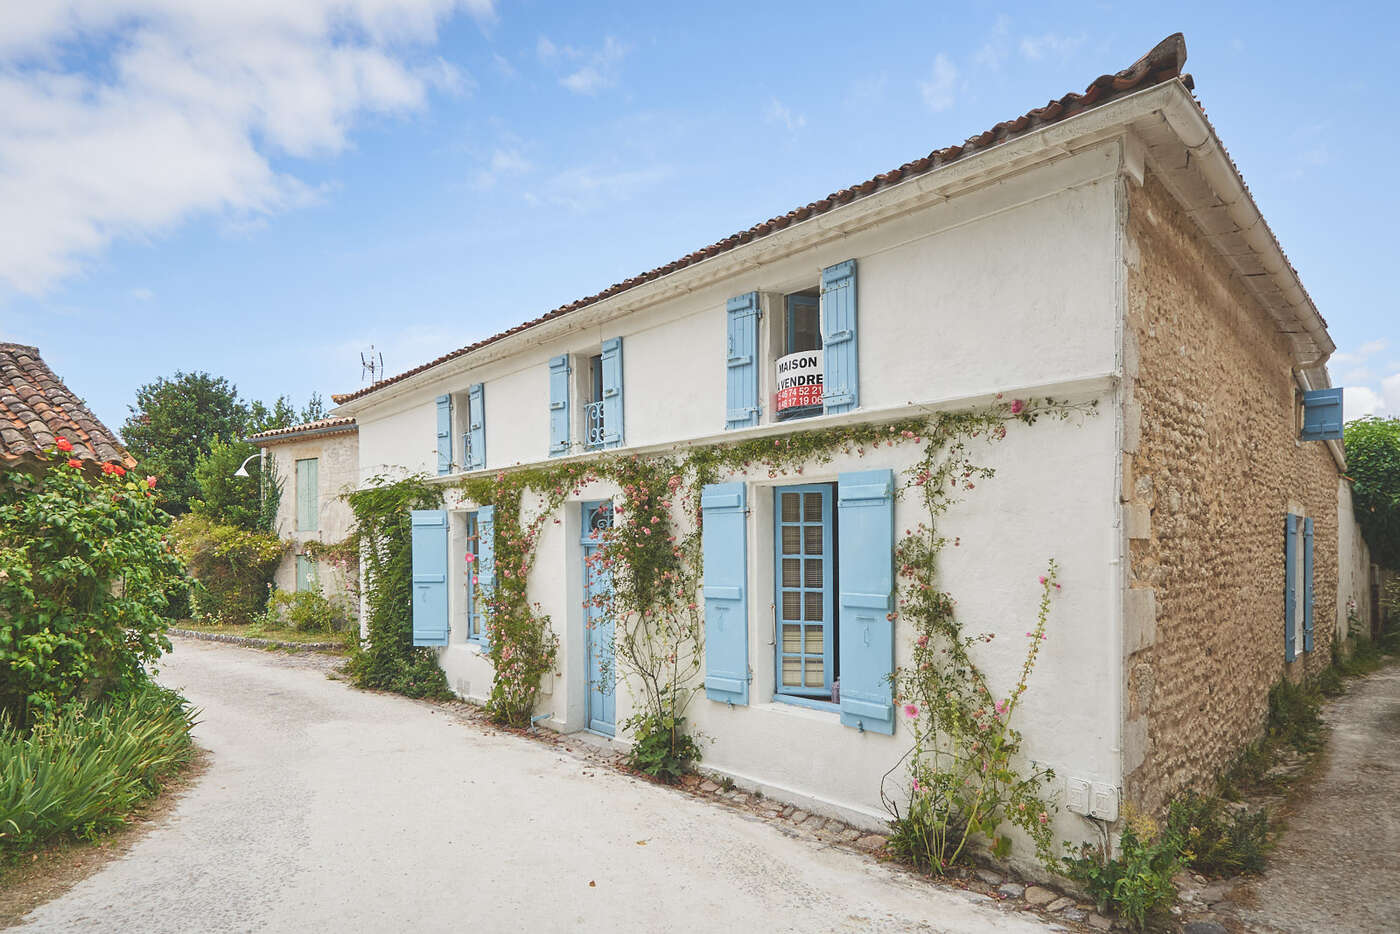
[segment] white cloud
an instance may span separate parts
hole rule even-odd
[[[139,301],[148,301],[154,297],[154,292],[148,288],[133,288],[129,293],[131,297]]]
[[[926,81],[920,82],[919,87],[926,104],[934,113],[949,109],[954,103],[953,91],[958,77],[958,70],[944,53],[938,53],[935,58],[930,78]]]
[[[0,281],[34,294],[81,270],[84,261],[117,239],[155,236],[198,214],[215,215],[241,227],[310,201],[317,193],[270,162],[277,154],[311,159],[341,152],[356,120],[365,113],[395,114],[421,108],[430,89],[459,93],[471,87],[471,77],[443,59],[421,54],[436,41],[439,22],[463,9],[485,24],[495,19],[495,0],[298,0],[290,3],[241,0],[68,0],[64,3],[11,3],[0,7],[0,243]],[[80,47],[86,68],[73,66]]]
[[[765,113],[765,119],[770,123],[783,125],[790,131],[795,131],[805,126],[806,122],[805,115],[794,113],[785,105],[776,98],[771,98]]]
[[[671,177],[673,171],[669,166],[659,165],[640,169],[612,169],[589,166],[576,167],[562,171],[546,180],[540,187],[525,194],[525,199],[529,204],[560,206],[583,212],[605,202],[632,198]]]
[[[537,42],[537,55],[543,64],[561,63],[572,70],[559,78],[559,84],[574,93],[584,95],[594,95],[601,91],[615,86],[618,82],[621,63],[631,48],[610,35],[606,37],[602,46],[595,50],[582,49],[569,45],[558,45],[545,36],[540,36]]]
[[[493,152],[485,168],[479,171],[475,180],[475,187],[483,190],[491,188],[504,176],[527,174],[532,168],[531,163],[515,148],[501,148],[497,147]]]
[[[1047,33],[1042,35],[1023,37],[1019,44],[1020,51],[1025,58],[1032,61],[1039,61],[1047,57],[1066,59],[1085,43],[1085,36],[1066,37],[1055,33]]]
[[[1377,413],[1384,408],[1384,401],[1378,393],[1364,386],[1346,386],[1343,393],[1343,413],[1345,421],[1350,421],[1357,418]]]
[[[994,71],[998,70],[1008,57],[1009,53],[1011,18],[1005,14],[999,14],[986,42],[973,54],[973,60],[976,65]]]
[[[1382,371],[1391,373],[1377,381],[1373,369],[1366,365],[1371,358],[1387,349],[1389,345],[1387,340],[1382,338],[1369,341],[1352,350],[1334,353],[1329,361],[1329,370],[1340,369],[1343,389],[1344,420],[1349,420],[1367,415],[1394,417],[1400,416],[1400,361],[1390,361]]]

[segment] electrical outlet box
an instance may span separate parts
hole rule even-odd
[[[1096,782],[1092,784],[1089,815],[1098,819],[1111,822],[1118,819],[1119,804],[1117,790],[1115,786],[1105,783]]]
[[[1091,783],[1087,780],[1078,778],[1068,778],[1066,788],[1066,807],[1070,812],[1087,816],[1090,812]]]

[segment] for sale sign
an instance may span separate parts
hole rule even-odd
[[[800,407],[822,405],[823,385],[823,350],[808,350],[785,355],[776,361],[777,386],[776,408],[777,412]]]

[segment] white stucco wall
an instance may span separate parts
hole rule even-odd
[[[1338,480],[1338,549],[1337,634],[1344,639],[1348,632],[1348,603],[1355,601],[1355,614],[1361,622],[1356,629],[1364,637],[1369,635],[1371,614],[1371,563],[1369,551],[1355,518],[1349,480],[1343,478]]]
[[[997,634],[978,654],[993,685],[1002,693],[1015,684],[1039,595],[1037,579],[1052,556],[1060,562],[1063,591],[1055,603],[1048,640],[1018,722],[1026,756],[1066,777],[1120,784],[1120,578],[1117,498],[1119,433],[1112,376],[1118,368],[1119,285],[1116,278],[1118,144],[1112,142],[1010,179],[749,268],[600,324],[580,313],[498,359],[385,389],[352,406],[360,427],[359,477],[435,470],[435,397],[485,383],[488,470],[548,459],[547,359],[559,353],[589,353],[608,336],[624,337],[626,448],[657,446],[715,435],[738,439],[744,432],[724,432],[727,298],[753,290],[776,295],[816,285],[822,268],[853,257],[858,261],[860,410],[794,424],[798,428],[992,402],[998,392],[1099,401],[1098,415],[1012,427],[1005,442],[978,449],[977,459],[999,471],[941,520],[944,533],[961,541],[945,555],[942,574],[968,632]],[[750,620],[751,705],[734,709],[697,697],[689,712],[695,728],[707,738],[704,765],[816,811],[875,825],[886,819],[880,805],[880,778],[909,747],[906,728],[889,737],[843,728],[836,714],[773,702],[772,479],[750,476]],[[583,729],[585,699],[580,501],[604,498],[611,491],[598,485],[581,491],[544,530],[529,588],[560,636],[559,661],[537,711],[556,730]],[[455,604],[453,632],[440,660],[455,691],[478,700],[489,694],[492,674],[487,658],[465,640]],[[912,452],[886,449],[805,471],[800,482],[834,481],[839,470],[907,466]],[[459,536],[452,537],[452,599],[459,602],[465,587]],[[1064,840],[1087,837],[1083,820],[1062,811],[1055,831]],[[920,518],[900,503],[895,526],[902,531]],[[618,693],[617,723],[625,721],[632,705],[624,686]],[[897,663],[909,658],[908,629],[900,629]],[[464,426],[465,406],[457,405],[454,446]],[[773,381],[764,373],[765,408]]]
[[[353,527],[353,515],[341,495],[357,487],[359,482],[359,447],[356,434],[352,432],[273,443],[265,447],[282,488],[276,519],[276,535],[293,543],[275,572],[274,583],[278,590],[296,591],[296,555],[304,553],[303,542],[310,540],[332,543],[343,541]],[[297,530],[296,460],[316,457],[318,461],[318,528],[313,531]],[[345,593],[347,588],[338,571],[321,561],[318,565],[319,580],[326,595]]]

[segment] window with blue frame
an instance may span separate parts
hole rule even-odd
[[[465,540],[464,557],[467,572],[464,574],[465,610],[463,617],[466,622],[466,637],[469,642],[485,643],[485,635],[482,614],[480,610],[477,590],[478,578],[479,536],[477,516],[475,512],[465,514],[464,525]]]
[[[836,559],[833,502],[834,484],[810,484],[775,488],[775,572],[777,619],[775,691],[781,698],[828,702],[836,702],[839,673],[838,642],[835,611]]]

